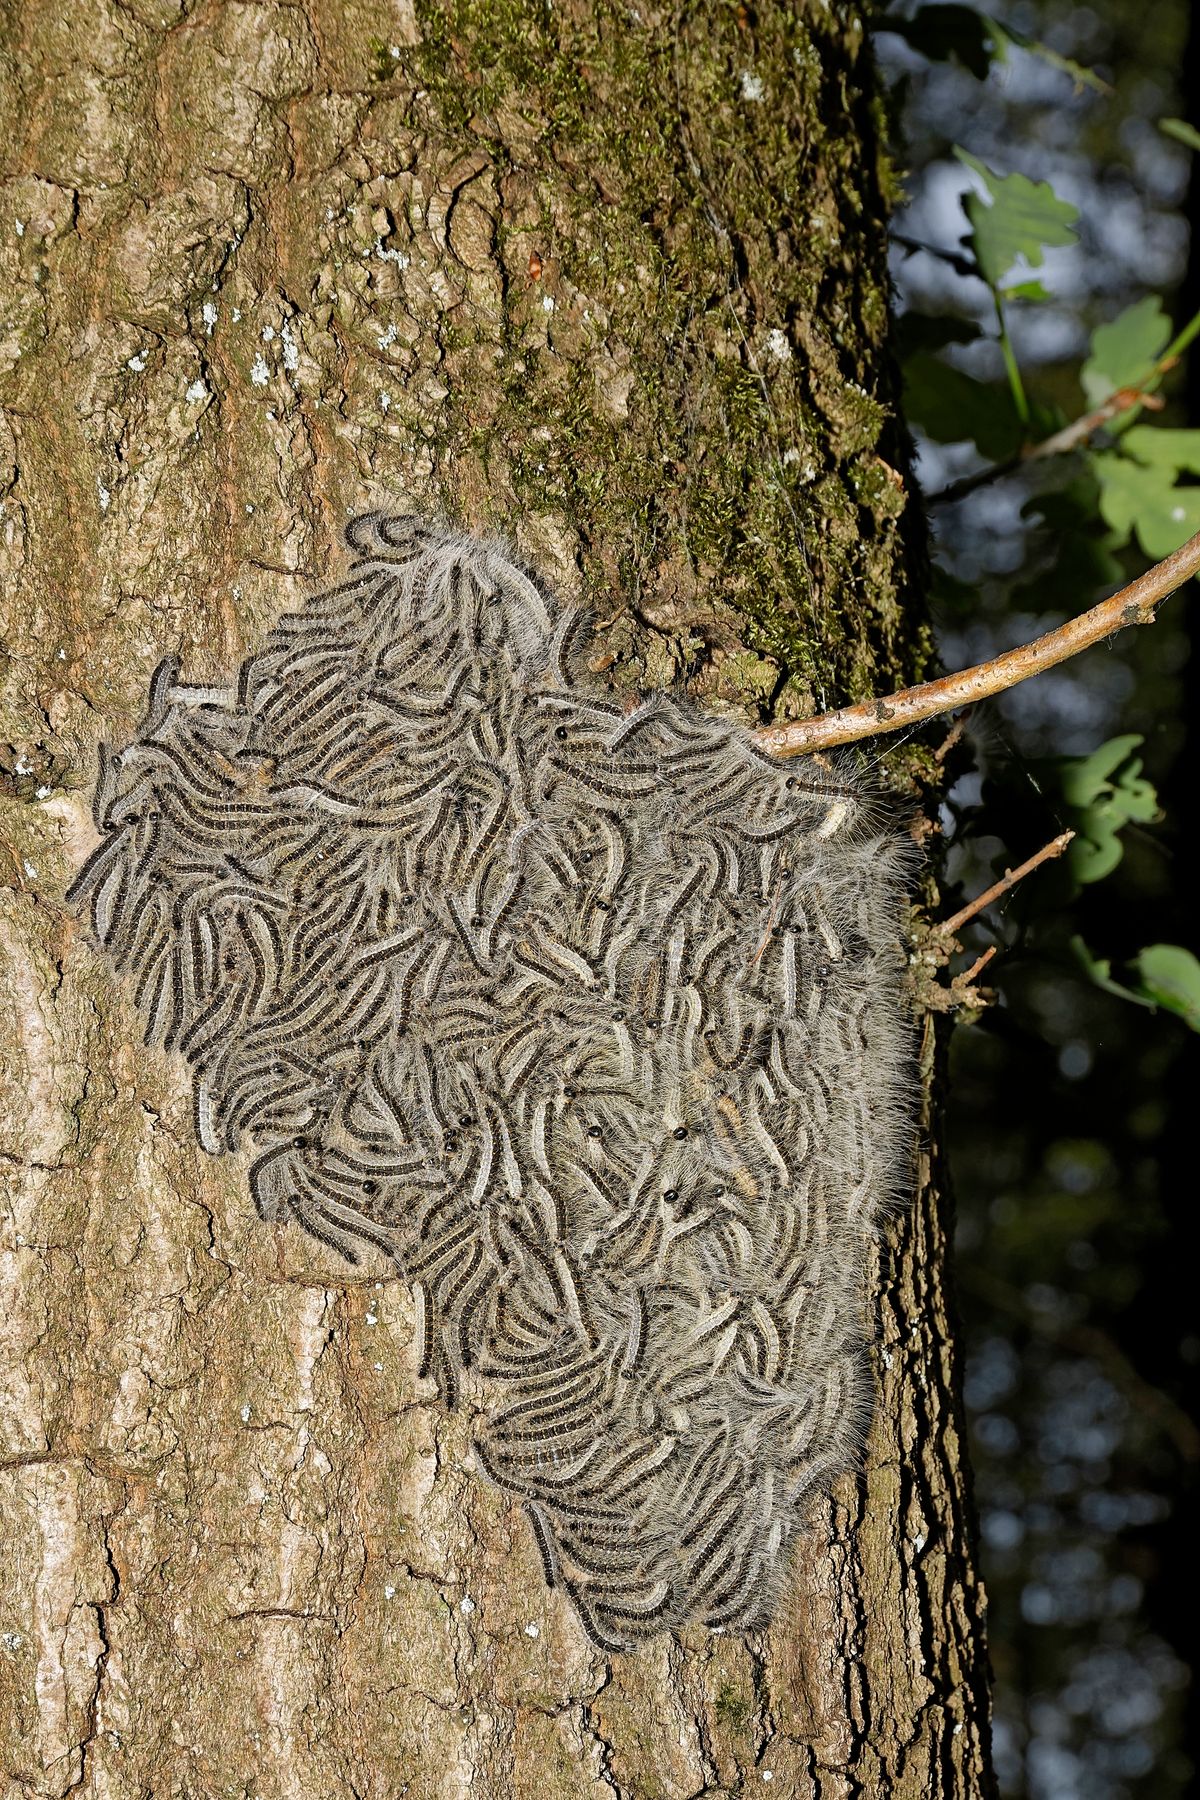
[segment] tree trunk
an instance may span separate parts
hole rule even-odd
[[[189,677],[229,671],[312,579],[336,572],[345,515],[382,502],[506,531],[549,580],[596,610],[596,661],[625,689],[673,683],[750,720],[795,715],[917,676],[926,646],[920,535],[887,355],[886,167],[861,15],[829,0],[647,11],[596,0],[225,0],[20,0],[0,23],[0,121],[8,159],[0,206],[0,532],[5,668],[0,774],[3,849],[0,1302],[0,1751],[10,1793],[53,1796],[717,1795],[765,1782],[786,1796],[988,1794],[986,1665],[945,1274],[948,1211],[925,1153],[916,1208],[892,1224],[872,1272],[880,1397],[865,1467],[816,1510],[775,1627],[747,1638],[689,1632],[605,1661],[542,1574],[519,1512],[463,1470],[470,1422],[417,1397],[407,1291],[386,1268],[353,1270],[308,1237],[253,1217],[244,1163],[198,1150],[182,1065],[143,1046],[131,1003],[61,900],[86,841],[97,740],[130,736],[156,660],[176,650]]]

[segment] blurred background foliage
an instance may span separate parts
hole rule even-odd
[[[958,1281],[996,1692],[996,1757],[1005,1800],[1175,1800],[1192,1790],[1198,1744],[1188,1692],[1196,1641],[1195,1514],[1200,1448],[1193,1393],[1200,1346],[1189,1239],[1198,1186],[1190,1121],[1200,1095],[1200,970],[1195,955],[1197,724],[1193,582],[1144,630],[1132,630],[976,711],[950,757],[943,815],[948,912],[1069,826],[1079,834],[1068,856],[1046,865],[964,930],[964,964],[993,943],[994,1006],[954,1033],[948,1142],[959,1209]],[[1093,604],[1200,527],[1200,353],[1186,354],[1200,311],[1200,255],[1190,228],[1200,201],[1200,27],[1187,0],[986,0],[991,12],[894,0],[877,19],[877,40],[909,202],[896,221],[894,263],[908,406],[934,531],[936,617],[948,669],[982,660]]]

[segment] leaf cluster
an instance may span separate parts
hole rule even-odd
[[[1055,305],[1050,257],[1079,249],[1080,213],[1049,181],[1018,171],[1002,172],[960,144],[953,152],[972,180],[961,201],[966,228],[954,247],[899,242],[905,251],[929,250],[962,278],[960,308],[942,315],[908,311],[899,326],[906,415],[933,443],[975,452],[979,465],[930,499],[947,505],[1024,468],[1040,478],[1022,511],[1047,546],[1040,565],[1013,585],[1012,602],[1057,611],[1082,612],[1118,581],[1132,559],[1162,560],[1200,530],[1200,430],[1159,423],[1160,389],[1200,330],[1200,313],[1175,330],[1160,295],[1148,294],[1095,326],[1073,381],[1078,397],[1072,408],[1061,380],[1052,391],[1038,392],[1019,353],[1012,326],[1018,312]],[[1042,764],[1039,777],[1055,800],[1056,818],[1076,834],[1064,867],[1072,894],[1109,876],[1121,860],[1128,828],[1154,826],[1163,815],[1138,753],[1143,739],[1125,733],[1086,755]],[[1017,46],[1064,72],[1076,86],[1108,92],[1102,79],[969,6],[921,6],[909,19],[889,14],[882,25],[929,59],[956,61],[981,80]],[[1152,945],[1132,958],[1130,982],[1114,982],[1108,961],[1090,956],[1079,939],[1074,964],[1105,990],[1147,1005],[1162,1005],[1200,1030],[1200,964],[1179,946]],[[934,600],[965,621],[972,617],[978,597],[944,570],[937,570]],[[1195,151],[1200,137],[1180,119],[1159,120],[1163,134]],[[981,829],[978,820],[959,820],[967,835]],[[990,354],[996,374],[981,375]]]

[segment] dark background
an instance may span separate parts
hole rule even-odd
[[[1196,796],[1200,780],[1193,584],[1165,605],[1154,628],[1129,632],[975,712],[944,811],[948,912],[1064,827],[1040,759],[1089,751],[1118,733],[1139,732],[1164,811],[1161,823],[1126,829],[1124,859],[1114,873],[1078,894],[1049,866],[966,934],[973,948],[1002,944],[992,969],[998,1005],[954,1034],[949,1112],[950,1157],[959,1210],[957,1287],[968,1359],[967,1391],[996,1684],[996,1756],[1003,1795],[1041,1800],[1172,1800],[1191,1791],[1198,1744],[1188,1690],[1196,1649],[1195,1507],[1200,1449],[1194,1394],[1200,1347],[1193,1297],[1192,1217],[1199,1187],[1190,1132],[1200,1113],[1200,1039],[1177,1018],[1120,1001],[1085,981],[1065,948],[1074,932],[1115,963],[1156,941],[1196,946]],[[1046,278],[1056,301],[1016,311],[1013,332],[1028,386],[1071,419],[1085,410],[1076,376],[1092,329],[1148,293],[1159,294],[1178,326],[1200,307],[1200,260],[1190,228],[1200,196],[1195,157],[1157,129],[1162,116],[1195,117],[1200,80],[1200,28],[1186,0],[1022,0],[989,11],[1109,79],[1112,95],[1095,94],[1022,51],[981,81],[960,66],[920,57],[881,22],[878,52],[893,99],[896,150],[910,199],[896,230],[921,243],[952,249],[965,228],[958,200],[968,180],[950,152],[957,142],[997,170],[1044,180],[1081,209],[1079,248],[1048,253]],[[959,668],[1046,629],[1110,590],[1078,591],[1062,578],[1063,543],[1022,509],[1037,489],[1061,484],[1069,471],[1040,468],[932,508],[936,563],[966,588],[944,584],[937,619],[945,666]],[[989,319],[987,290],[932,254],[896,249],[898,305]],[[1200,354],[1165,381],[1163,423],[1200,425]],[[981,465],[972,447],[919,444],[925,493]],[[974,374],[999,373],[992,343],[953,353]],[[1147,565],[1134,549],[1120,555],[1130,577]]]

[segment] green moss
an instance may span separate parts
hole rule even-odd
[[[890,385],[879,386],[888,313],[882,195],[872,189],[874,153],[863,145],[875,101],[856,95],[858,44],[830,13],[817,22],[764,12],[747,31],[734,8],[709,0],[677,35],[641,25],[612,0],[572,14],[534,0],[419,0],[418,73],[446,135],[487,150],[499,181],[512,174],[521,206],[498,219],[496,241],[505,280],[499,359],[477,354],[449,319],[441,327],[446,353],[464,350],[448,378],[448,434],[508,486],[518,507],[563,512],[634,594],[735,608],[747,648],[771,661],[796,696],[855,697],[918,669],[894,667],[904,576],[896,552],[897,488],[886,472],[903,454],[890,444]],[[622,417],[604,400],[602,364],[617,355],[633,377]],[[555,291],[527,274],[531,244],[553,269]]]
[[[392,55],[390,47],[378,38],[371,36],[367,42],[370,78],[374,81],[380,83],[392,80],[397,72],[397,59]]]
[[[724,1728],[732,1730],[742,1730],[747,1726],[751,1718],[753,1710],[752,1704],[732,1687],[726,1684],[720,1687],[714,1701],[714,1710],[720,1723]]]

